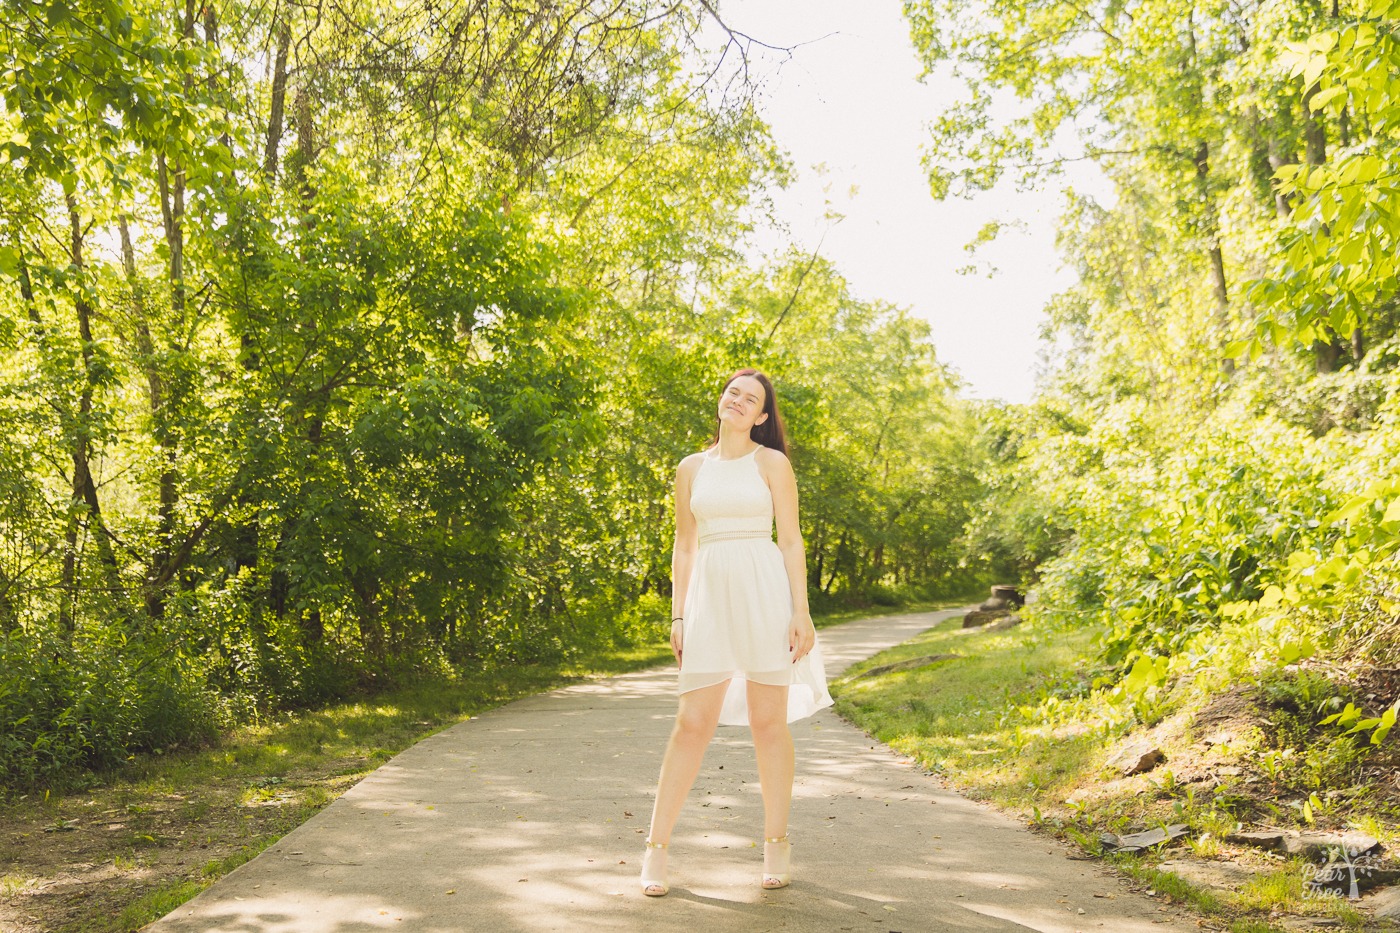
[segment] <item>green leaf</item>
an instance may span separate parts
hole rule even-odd
[[[1359,719],[1352,728],[1345,734],[1355,734],[1370,730],[1379,725],[1383,720],[1379,717],[1373,717],[1371,718]]]
[[[1362,257],[1367,241],[1361,237],[1354,237],[1344,241],[1338,252],[1338,261],[1345,266],[1355,265]]]
[[[1132,669],[1119,685],[1123,695],[1132,698],[1140,697],[1153,687],[1159,685],[1165,680],[1169,660],[1165,658],[1154,658],[1143,655],[1137,658]]]
[[[1380,745],[1397,720],[1397,711],[1400,711],[1400,700],[1387,709],[1380,719],[1379,724],[1371,736],[1371,744]]]
[[[1361,514],[1374,502],[1374,497],[1363,495],[1351,498],[1339,508],[1327,514],[1322,520],[1324,524],[1334,524],[1339,522],[1352,520]]]
[[[1337,45],[1339,38],[1337,30],[1326,30],[1313,34],[1306,42],[1306,46],[1309,51],[1320,53],[1326,53]]]
[[[1381,520],[1381,524],[1388,524],[1396,522],[1400,522],[1400,498],[1396,498],[1388,506]]]
[[[1329,64],[1327,57],[1323,54],[1314,54],[1307,59],[1302,70],[1303,83],[1305,87],[1310,87],[1316,83]]]
[[[1286,642],[1280,646],[1279,656],[1284,664],[1292,664],[1299,660],[1311,657],[1316,653],[1316,648],[1309,638],[1305,637],[1300,640]]]
[[[1309,100],[1309,106],[1311,110],[1316,111],[1322,110],[1329,103],[1345,96],[1347,92],[1346,86],[1336,86],[1319,92],[1313,95]]]
[[[1322,195],[1318,203],[1319,215],[1324,223],[1330,224],[1334,223],[1340,211],[1341,204],[1336,197],[1327,192]]]
[[[1360,717],[1360,710],[1353,703],[1348,702],[1342,712],[1330,715],[1322,720],[1319,724],[1322,725],[1336,724],[1340,726],[1344,726]]]
[[[1334,555],[1313,570],[1313,578],[1316,583],[1323,583],[1335,579],[1340,576],[1347,566],[1348,562],[1346,558],[1340,555]]]

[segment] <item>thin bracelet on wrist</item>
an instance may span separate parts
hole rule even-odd
[[[680,621],[684,621],[684,617],[673,617],[671,621],[674,623]]]

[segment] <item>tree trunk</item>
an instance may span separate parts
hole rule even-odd
[[[310,181],[310,170],[315,160],[315,132],[313,112],[313,103],[308,89],[304,86],[299,89],[296,98],[294,123],[297,137],[297,151],[298,157],[295,164],[295,173],[297,182],[304,200],[309,204],[315,193]]]
[[[356,616],[362,644],[367,654],[378,661],[383,661],[388,655],[388,644],[378,605],[380,586],[379,579],[371,572],[359,570],[348,574],[352,590],[355,594],[358,602]]]
[[[67,549],[64,567],[65,588],[76,597],[76,547],[79,522],[93,530],[93,538],[112,598],[120,600],[121,586],[111,542],[102,521],[100,501],[91,469],[91,438],[93,399],[98,379],[94,348],[95,344],[91,325],[92,309],[82,290],[74,293],[74,308],[77,318],[84,372],[78,397],[78,410],[71,434],[71,458],[73,465],[70,519],[65,534]],[[85,266],[83,250],[84,234],[74,195],[68,193],[65,198],[70,224],[70,265],[80,276]],[[70,605],[66,632],[71,635],[74,623]]]
[[[169,256],[168,271],[172,315],[178,327],[185,324],[186,296],[183,269],[184,172],[178,165],[173,173],[168,171],[165,155],[160,153],[157,157],[157,176],[164,231]],[[175,437],[169,422],[169,399],[163,391],[159,400],[153,400],[153,415],[159,409],[159,414],[153,421],[156,442],[160,448],[162,463],[160,482],[160,524],[156,551],[151,562],[150,581],[168,577],[166,564],[170,561],[177,492]],[[163,616],[164,595],[149,587],[146,596],[147,609],[153,619]]]
[[[283,125],[284,104],[287,78],[287,59],[291,37],[290,29],[284,21],[276,21],[273,26],[277,43],[272,76],[270,109],[262,168],[266,181],[270,184],[275,180]],[[232,536],[232,553],[234,573],[257,567],[261,540],[261,521],[256,512],[257,504],[250,496],[240,493],[237,499],[239,514],[252,516],[237,519]],[[274,569],[268,583],[267,595],[274,614],[280,619],[284,614],[288,585],[283,572]],[[250,333],[245,329],[239,336],[240,346],[238,361],[246,373],[258,370],[259,362]],[[212,6],[206,5],[206,39],[215,42]],[[243,219],[240,212],[234,219],[235,228],[234,241],[240,244],[245,240],[242,230]],[[274,556],[285,538],[285,531],[274,550]]]
[[[17,230],[13,230],[12,235],[12,245],[17,257],[18,275],[21,297],[30,321],[38,328],[42,328],[42,322],[35,302],[31,277],[21,239]]]
[[[77,521],[76,510],[70,508],[65,524],[63,557],[59,590],[59,605],[58,614],[61,632],[70,640],[75,627],[73,607],[75,600]],[[11,243],[17,259],[17,270],[21,299],[29,319],[34,326],[35,338],[43,354],[48,355],[49,344],[34,296],[32,281],[23,244],[17,226],[12,229]]]
[[[297,154],[293,174],[305,204],[308,209],[315,194],[310,178],[310,170],[316,157],[312,100],[307,89],[302,86],[296,95],[294,122],[297,138]],[[320,606],[312,606],[300,616],[299,622],[304,643],[317,644],[324,639],[324,624]],[[318,407],[308,413],[307,438],[312,451],[319,452],[321,446],[326,405],[328,401],[327,392],[319,395]],[[376,650],[383,652],[383,640],[381,632],[376,643]],[[308,216],[304,228],[308,232],[313,226]],[[308,321],[314,332],[317,322],[313,319]],[[306,241],[303,237],[303,250]]]
[[[148,615],[155,620],[163,616],[164,595],[151,585],[155,577],[169,560],[178,497],[175,449],[166,398],[166,389],[156,356],[156,352],[148,323],[144,289],[138,277],[127,216],[122,215],[118,222],[124,271],[130,288],[138,354],[138,364],[146,376],[152,432],[161,461],[158,489],[159,500],[156,550],[150,563],[145,601]]]
[[[299,619],[303,642],[307,644],[320,644],[324,637],[324,624],[320,605],[312,605]],[[324,416],[318,411],[312,414],[307,434],[312,450],[319,453],[323,436]]]
[[[1222,325],[1228,327],[1228,311],[1229,305],[1227,284],[1222,249],[1217,240],[1208,250],[1210,265],[1213,292],[1217,307],[1217,312]]]
[[[1316,372],[1321,373],[1332,373],[1337,371],[1342,353],[1342,346],[1335,332],[1328,326],[1324,331],[1329,335],[1327,339],[1314,340],[1313,347],[1316,359]]]
[[[168,271],[171,288],[171,305],[179,322],[183,324],[183,313],[186,306],[183,276],[183,225],[185,180],[183,172],[177,165],[172,183],[171,175],[168,171],[165,155],[157,155],[157,173],[164,231],[169,253]]]
[[[218,42],[218,19],[213,0],[204,0],[202,5],[203,17],[202,16],[205,41],[213,53],[217,56]],[[215,98],[219,90],[219,82],[216,72],[211,71],[207,79],[206,86],[211,99]],[[227,150],[232,151],[230,134],[226,131],[220,134],[220,144]],[[228,115],[227,102],[224,111],[226,118]]]
[[[833,553],[831,564],[831,571],[826,583],[822,588],[822,592],[827,595],[830,595],[830,591],[838,572],[841,554],[846,549],[848,541],[848,533],[843,532]]]
[[[77,518],[76,513],[71,507],[65,523],[63,559],[61,566],[58,615],[60,628],[66,639],[70,641],[75,628],[74,613],[74,585],[76,574],[76,548]],[[48,343],[44,334],[43,325],[34,296],[32,282],[25,253],[18,229],[13,228],[11,242],[17,259],[20,294],[28,317],[34,327],[41,350],[46,352]]]
[[[11,633],[17,630],[19,626],[19,618],[18,609],[12,594],[17,581],[10,579],[0,572],[0,632]]]
[[[1229,297],[1222,249],[1219,240],[1219,227],[1214,196],[1209,187],[1210,151],[1208,141],[1200,140],[1197,145],[1195,160],[1197,183],[1203,199],[1205,213],[1204,224],[1208,244],[1207,255],[1216,309],[1217,331],[1223,338],[1228,339],[1230,331]],[[1233,373],[1235,368],[1234,361],[1224,357],[1220,363],[1222,370],[1228,374]]]
[[[153,436],[160,451],[159,506],[157,544],[150,563],[145,598],[147,613],[153,620],[163,617],[165,603],[164,588],[173,577],[172,554],[178,498],[177,450],[178,442],[171,415],[173,401],[156,368],[153,343],[146,327],[144,314],[138,313],[138,332],[143,332],[151,397]],[[168,274],[172,317],[178,327],[186,326],[187,295],[183,256],[186,178],[183,166],[177,162],[171,172],[164,152],[157,154],[157,180],[164,232],[168,250]],[[185,0],[181,35],[188,43],[194,40],[197,15],[195,0]],[[135,276],[134,255],[130,255],[130,241],[123,218],[122,225],[124,261],[128,263],[127,273],[136,295],[139,291]],[[186,69],[182,82],[187,96],[195,87],[192,73]]]
[[[1320,165],[1326,162],[1326,133],[1320,115],[1311,108],[1310,102],[1320,88],[1315,84],[1304,93],[1302,104],[1304,119],[1305,162],[1310,165]]]
[[[77,508],[70,507],[65,523],[64,532],[64,548],[60,579],[59,606],[59,619],[60,629],[66,642],[71,643],[76,627],[77,577],[77,535],[79,522]]]
[[[1296,163],[1296,159],[1291,152],[1287,151],[1282,142],[1272,133],[1268,143],[1268,160],[1272,169],[1276,171],[1284,166]],[[1291,216],[1292,208],[1290,197],[1275,187],[1275,210],[1279,219],[1286,220]]]
[[[279,23],[276,30],[277,44],[271,87],[271,95],[269,117],[262,172],[269,183],[276,180],[278,157],[284,125],[284,113],[287,78],[287,60],[291,37],[290,27],[284,21]]]
[[[1303,94],[1302,105],[1304,124],[1304,160],[1307,165],[1323,165],[1326,160],[1327,148],[1325,128],[1319,115],[1312,110],[1309,103],[1320,88],[1315,84]],[[1338,370],[1344,348],[1340,337],[1331,327],[1323,327],[1324,337],[1313,341],[1316,371],[1320,373],[1330,373]]]

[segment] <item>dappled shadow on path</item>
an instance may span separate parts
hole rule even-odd
[[[761,890],[761,801],[747,729],[721,729],[672,843],[672,893],[662,900],[642,897],[637,880],[654,782],[675,706],[673,673],[648,672],[570,687],[504,707],[431,737],[388,763],[304,826],[151,929],[156,932],[347,933],[388,929],[421,931],[812,930],[1066,931],[1099,929],[1127,933],[1178,928],[1149,901],[1135,899],[1082,863],[1068,863],[1056,845],[1031,835],[1002,815],[944,791],[930,778],[827,711],[794,726],[800,765],[792,825],[796,879],[789,889]],[[834,657],[866,649],[867,632],[852,629],[850,647],[831,637]]]

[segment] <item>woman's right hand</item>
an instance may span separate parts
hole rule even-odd
[[[684,628],[682,620],[673,620],[671,627],[670,644],[678,666],[681,664],[682,651],[684,634]]]

